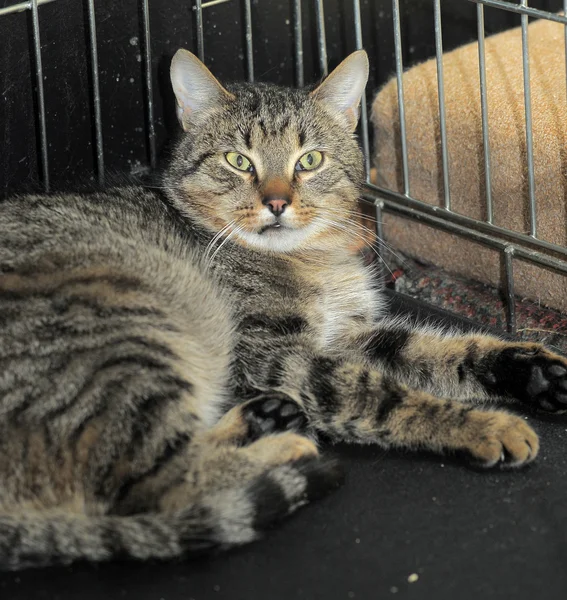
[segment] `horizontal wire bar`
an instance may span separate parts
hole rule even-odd
[[[27,0],[29,1],[19,3],[6,7],[0,9],[0,16],[14,13],[21,12],[32,9],[33,4],[33,0]],[[37,0],[37,6],[50,3],[56,0]]]
[[[540,239],[536,239],[528,235],[520,233],[449,211],[437,206],[433,206],[396,192],[377,187],[371,184],[366,184],[366,194],[373,202],[377,199],[383,199],[401,206],[417,215],[423,215],[428,218],[433,217],[445,221],[452,226],[460,227],[471,232],[471,235],[487,235],[501,238],[501,244],[507,243],[502,238],[523,246],[557,254],[567,260],[567,248]]]
[[[208,8],[217,5],[229,2],[230,0],[210,0],[210,1],[202,3],[201,6],[202,9]],[[197,10],[197,9],[196,5],[195,7],[194,5],[193,10]]]
[[[475,231],[448,221],[444,218],[417,212],[396,202],[386,199],[382,199],[384,203],[383,211],[423,223],[437,229],[452,233],[491,248],[502,251],[509,247],[514,248],[514,256],[565,275],[567,275],[567,262],[544,255],[539,252],[505,242],[483,233]],[[367,195],[362,199],[375,205],[376,199]]]
[[[554,21],[560,23],[567,24],[567,16],[562,15],[550,12],[516,4],[512,4],[502,0],[467,0],[470,2],[504,10],[518,14],[524,14],[531,17]]]

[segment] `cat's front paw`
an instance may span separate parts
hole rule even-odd
[[[505,396],[512,396],[531,406],[548,412],[559,413],[567,411],[567,359],[550,351],[540,344],[517,344],[506,348],[493,358],[492,364],[488,363],[482,376],[487,387]]]
[[[521,418],[502,411],[470,411],[467,421],[459,433],[460,439],[460,449],[473,465],[488,468],[496,466],[513,467],[519,467],[529,463],[535,459],[539,450],[539,443],[538,436],[530,426]]]

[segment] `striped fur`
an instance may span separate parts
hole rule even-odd
[[[505,412],[474,408],[474,402],[516,401],[559,413],[567,403],[567,361],[538,346],[411,327],[385,317],[373,274],[355,250],[367,235],[357,222],[356,205],[363,179],[362,156],[353,132],[368,67],[364,53],[354,53],[315,91],[291,90],[262,85],[236,85],[225,90],[193,56],[183,52],[173,61],[172,78],[184,133],[161,180],[156,185],[115,188],[104,193],[17,197],[0,204],[0,567],[12,569],[89,560],[168,558],[251,542],[271,524],[339,484],[341,477],[337,464],[320,458],[315,442],[320,433],[337,440],[464,454],[481,466],[525,464],[538,453],[538,438],[525,421]],[[322,151],[322,166],[311,172],[295,168],[302,153]],[[239,171],[228,164],[224,154],[233,150],[249,157],[256,170]],[[284,197],[288,207],[279,217],[269,211],[267,200]]]

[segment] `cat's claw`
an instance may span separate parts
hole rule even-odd
[[[249,435],[252,440],[274,433],[287,431],[302,432],[307,424],[307,420],[300,405],[285,395],[273,392],[266,394],[247,403],[243,409],[243,415],[249,426]]]

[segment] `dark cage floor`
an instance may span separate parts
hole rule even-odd
[[[567,571],[564,566],[567,553],[567,455],[567,418],[528,416],[540,435],[542,447],[538,460],[526,470],[475,472],[452,460],[431,456],[385,452],[377,448],[345,446],[327,449],[340,456],[348,472],[345,486],[330,496],[302,510],[255,544],[216,557],[166,564],[115,563],[97,566],[85,565],[0,575],[0,598],[8,600],[225,600],[321,600],[395,598],[477,599],[540,598],[563,600],[567,595]],[[409,313],[413,318],[449,322],[466,330],[474,327],[464,319],[457,320],[393,294],[391,298],[391,311]]]

